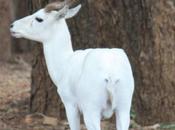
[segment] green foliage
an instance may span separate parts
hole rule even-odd
[[[170,124],[172,123],[168,124],[162,124],[160,125],[160,129],[164,130],[165,129],[171,130],[175,130],[175,124]]]
[[[132,107],[131,110],[130,116],[132,120],[135,120],[136,116],[136,112],[135,111]]]

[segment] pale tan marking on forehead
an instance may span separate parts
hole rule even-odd
[[[47,5],[46,4],[45,10],[46,12],[50,12],[56,10],[57,11],[61,9],[65,6],[65,2],[62,2],[58,1],[56,2],[51,3]]]

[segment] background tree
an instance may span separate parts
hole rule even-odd
[[[48,74],[47,68],[45,62],[45,60],[43,56],[43,50],[41,44],[36,44],[33,51],[34,55],[34,58],[32,68],[32,82],[31,95],[31,99],[30,106],[31,112],[39,112],[47,114],[47,115],[56,116],[61,119],[62,117],[63,119],[65,115],[64,112],[64,108],[58,95],[55,86],[51,80]],[[49,2],[54,1],[52,0],[29,0],[29,9],[31,13],[43,7]]]
[[[13,0],[14,10],[14,15],[15,19],[19,19],[28,15],[29,14],[28,5],[28,1],[26,0]],[[24,39],[18,39],[14,38],[13,41],[13,43],[12,48],[13,52],[20,53],[24,53],[28,52],[32,50],[32,46],[34,45],[30,44],[31,42],[31,41]]]
[[[11,56],[11,38],[9,28],[10,22],[11,24],[12,8],[12,1],[10,0],[0,0],[0,60],[9,60],[9,59]]]
[[[68,21],[72,37],[74,48],[103,47],[117,47],[125,49],[130,59],[134,71],[136,90],[134,100],[134,108],[137,115],[136,117],[138,122],[142,124],[147,124],[161,122],[175,121],[175,95],[174,97],[175,89],[175,79],[174,81],[175,73],[175,43],[174,45],[175,37],[175,19],[174,17],[175,13],[174,0],[168,0],[164,1],[160,0],[110,0],[82,0],[82,8],[78,16]],[[56,92],[56,88],[51,81],[48,74],[43,56],[42,47],[37,45],[35,48],[35,59],[33,64],[32,79],[31,104],[31,111],[34,112],[39,111],[51,115],[56,115],[61,118],[63,107],[60,107],[61,102]],[[30,9],[35,10],[42,7],[50,1],[44,0],[30,0]]]

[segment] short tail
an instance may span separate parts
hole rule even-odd
[[[107,92],[108,96],[108,103],[111,104],[111,107],[113,111],[116,107],[116,101],[115,96],[116,92],[117,84],[119,81],[119,79],[111,80],[113,79],[109,78],[105,80],[107,84],[106,87]]]
[[[111,117],[113,113],[115,108],[116,108],[116,102],[115,95],[117,84],[117,82],[120,80],[116,80],[114,81],[110,78],[106,79],[105,78],[106,84],[106,88],[107,94],[108,98],[107,96],[108,100],[107,98],[107,104],[108,108],[103,112],[103,118],[106,118],[107,119]]]

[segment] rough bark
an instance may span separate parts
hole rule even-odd
[[[0,60],[4,60],[5,61],[9,60],[9,59],[11,56],[11,38],[9,28],[9,26],[11,22],[11,15],[12,11],[11,10],[12,4],[11,0],[0,0]]]
[[[62,106],[61,101],[57,93],[56,88],[52,82],[48,74],[47,68],[45,63],[45,59],[43,58],[43,54],[42,47],[40,46],[36,46],[34,52],[35,52],[34,57],[35,57],[34,60],[32,74],[32,81],[31,100],[31,105],[30,103],[31,111],[34,112],[39,112],[47,114],[52,116],[56,116],[60,118],[62,118],[64,115],[60,113],[64,111],[64,110]]]
[[[134,104],[134,108],[136,112],[136,118],[139,123],[144,124],[149,124],[159,122],[175,121],[175,95],[174,97],[175,89],[175,82],[173,79],[175,76],[175,50],[174,52],[175,44],[174,45],[175,37],[174,30],[175,32],[174,17],[175,9],[173,0],[168,0],[164,1],[160,0],[107,0],[82,0],[82,8],[78,16],[68,21],[72,37],[74,48],[79,49],[77,48],[100,47],[115,47],[124,48],[130,59],[134,72],[136,91],[135,89]],[[31,107],[33,111],[40,111],[48,113],[57,111],[57,113],[60,113],[60,106],[59,108],[60,101],[57,100],[57,95],[52,83],[48,78],[42,52],[40,48],[36,50],[37,55],[33,67],[33,77]],[[41,7],[48,2],[47,1],[35,0],[33,7]],[[48,103],[48,99],[52,101]]]
[[[140,68],[141,78],[142,78],[140,82],[136,87],[136,93],[135,100],[136,98],[135,107],[138,114],[137,118],[141,123],[145,123],[168,122],[175,122],[175,95],[174,97],[175,89],[175,79],[174,81],[175,73],[175,67],[174,69],[175,61],[175,43],[174,45],[175,39],[175,18],[173,17],[175,14],[175,8],[173,0],[168,0],[164,1],[160,0],[150,1],[152,0],[146,1],[149,9],[150,20],[152,36],[150,40],[146,42],[141,46],[141,50],[138,59],[139,63],[138,67]],[[148,31],[144,33],[149,33]]]

